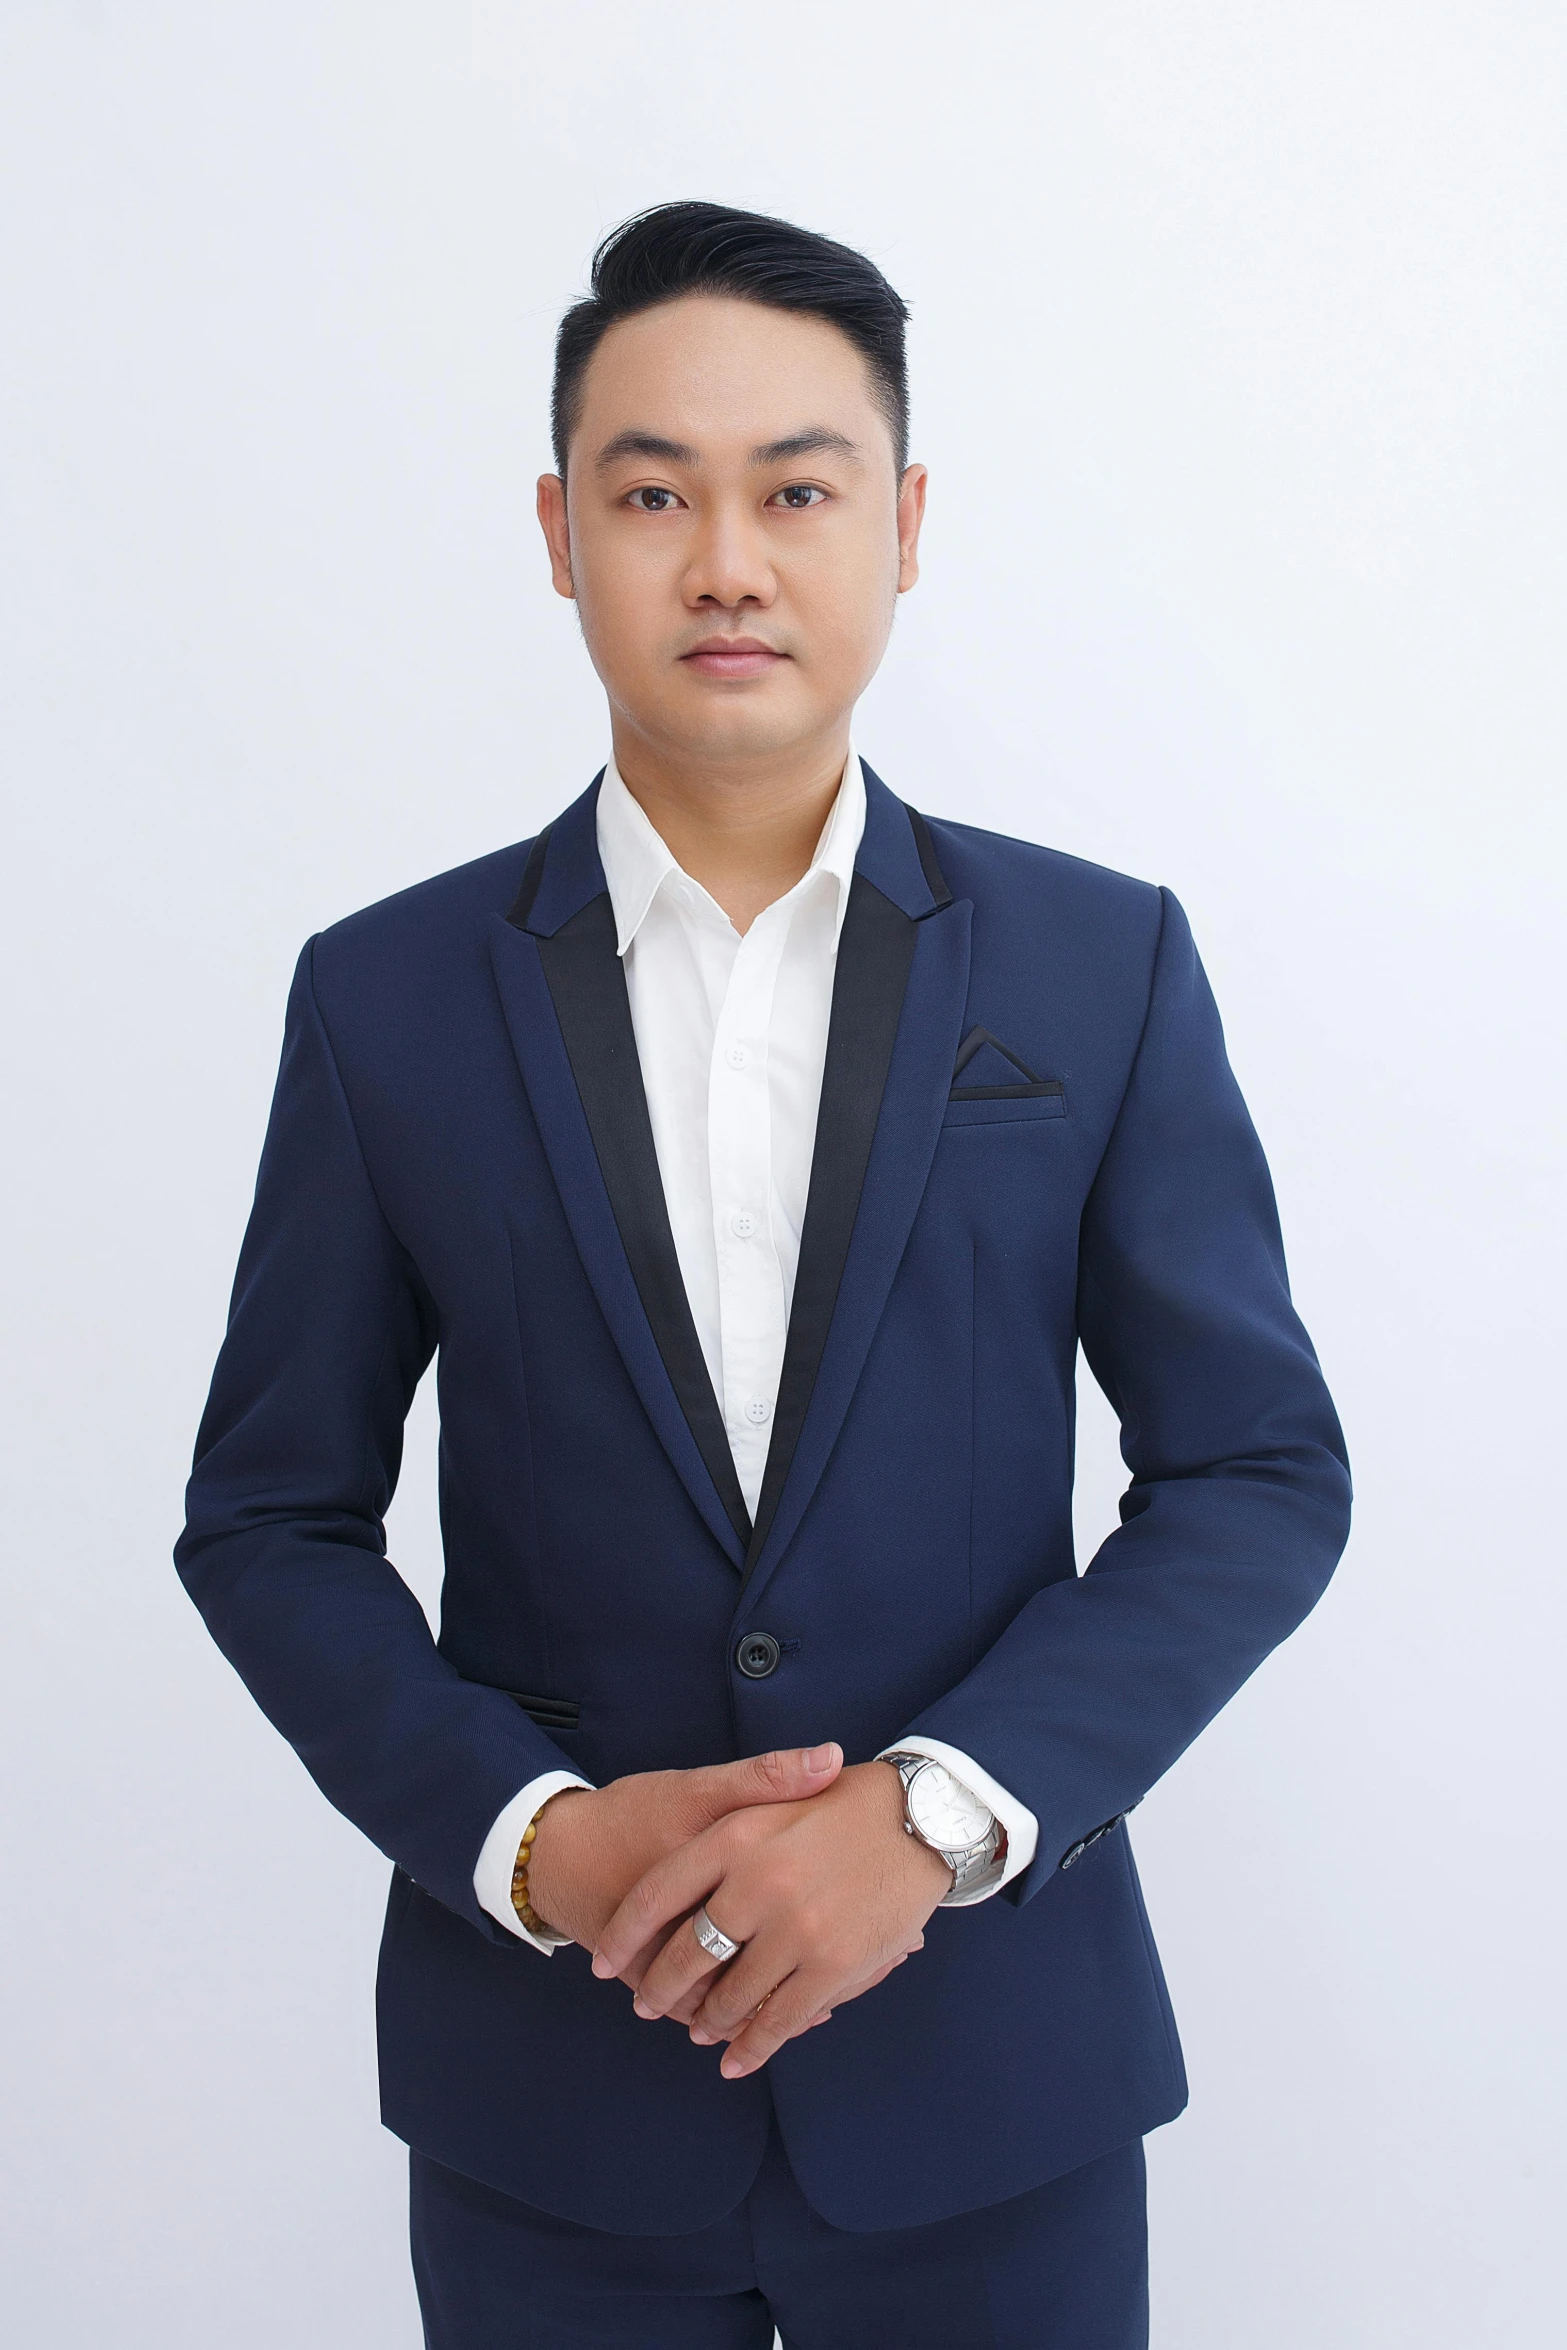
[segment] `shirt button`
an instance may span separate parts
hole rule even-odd
[[[739,1070],[744,1068],[749,1064],[750,1054],[748,1049],[744,1044],[736,1043],[727,1048],[725,1055],[726,1062],[732,1069]]]
[[[761,1398],[754,1398],[745,1405],[745,1417],[752,1425],[760,1427],[766,1424],[771,1415],[772,1406],[769,1400]]]
[[[742,1210],[734,1213],[730,1219],[730,1227],[735,1236],[742,1239],[748,1239],[756,1234],[759,1229],[759,1220],[752,1212]]]

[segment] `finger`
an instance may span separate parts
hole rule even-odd
[[[776,1750],[728,1764],[695,1769],[685,1773],[682,1794],[688,1804],[689,1833],[694,1834],[733,1810],[761,1804],[804,1800],[822,1792],[837,1776],[843,1765],[843,1750],[834,1741],[814,1747]]]
[[[632,1887],[599,1936],[592,1963],[592,1972],[603,1980],[620,1974],[663,1928],[696,1909],[722,1880],[725,1867],[725,1851],[720,1831],[707,1830],[658,1862]]]
[[[704,2001],[709,1984],[705,1980],[700,1982],[665,2010],[665,2019],[688,2028]]]
[[[677,1920],[672,1924],[660,1929],[621,1971],[620,1979],[634,1991],[638,1989],[648,1969],[672,1936],[680,1930],[681,1921]]]
[[[762,2006],[759,2012],[726,2050],[720,2065],[721,2074],[728,2079],[740,2079],[759,2069],[785,2042],[805,2031],[836,1995],[818,1972],[807,1967],[788,1977]]]
[[[781,1982],[793,1974],[800,1954],[798,1943],[780,1930],[761,1932],[711,1983],[691,2027],[693,2039],[701,2046],[738,2037]]]
[[[709,1976],[698,1982],[677,2001],[671,2004],[665,2011],[667,2019],[688,2027],[699,2011],[713,1983],[715,1976]]]
[[[715,2040],[739,2041],[759,2008],[748,2008],[724,2028],[717,2028],[717,2016],[729,1987],[726,1981],[722,1991],[712,1990],[693,2018],[691,2037],[704,2046]],[[901,1953],[871,1973],[844,1983],[832,1993],[833,2005],[810,2019],[801,2029],[814,2028],[815,2024],[829,2019],[835,2005],[846,2004],[882,1983],[912,1953]]]
[[[697,1941],[693,1920],[687,1919],[670,1937],[646,1971],[634,1997],[636,2013],[646,2019],[663,2016],[695,1989],[704,1992],[719,1970],[719,1962]]]
[[[847,1996],[856,1997],[878,1986],[898,1967],[906,1963],[908,1953],[901,1953],[857,1984]]]
[[[834,2005],[843,2005],[877,1987],[888,1978],[893,1971],[905,1964],[912,1952],[905,1952],[898,1955],[871,1973],[853,1982],[835,1994]]]

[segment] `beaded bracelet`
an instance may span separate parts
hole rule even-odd
[[[514,1909],[525,1928],[540,1940],[557,1944],[567,1942],[572,1938],[560,1933],[542,1920],[532,1905],[529,1893],[529,1869],[538,1823],[554,1796],[550,1796],[530,1820],[523,1833],[513,1870],[511,1894]]]

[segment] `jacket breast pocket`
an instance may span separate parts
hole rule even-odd
[[[540,1728],[550,1733],[575,1731],[580,1725],[580,1701],[520,1691],[491,1683],[474,1681],[477,1686],[497,1688],[499,1693],[508,1697]],[[467,1674],[466,1679],[475,1680],[474,1676]]]
[[[548,1732],[574,1731],[580,1726],[580,1704],[576,1701],[548,1697],[511,1690],[504,1691],[538,1727]]]
[[[1064,1118],[1067,1113],[1064,1086],[1055,1079],[1017,1086],[953,1089],[943,1123],[945,1128],[1021,1123]]]

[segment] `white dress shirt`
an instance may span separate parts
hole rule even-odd
[[[784,1352],[814,1147],[837,951],[867,807],[861,766],[853,752],[807,873],[740,933],[706,890],[686,874],[609,763],[597,803],[597,844],[612,905],[660,1174],[681,1274],[748,1510],[757,1510]],[[505,1807],[486,1840],[473,1881],[481,1906],[518,1937],[551,1949],[523,1927],[511,1902],[512,1871],[523,1829],[550,1794],[589,1783],[563,1769],[535,1778]],[[939,1759],[992,1810],[1008,1834],[1005,1870],[965,1900],[984,1900],[1030,1862],[1037,1843],[1037,1819],[967,1755],[936,1740],[910,1737],[897,1747]]]

